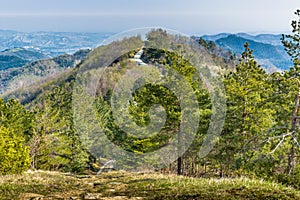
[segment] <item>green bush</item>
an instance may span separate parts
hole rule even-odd
[[[289,175],[291,176],[284,174],[277,175],[276,179],[277,181],[278,182],[286,186],[289,186],[294,188],[298,190],[300,189],[300,175],[295,173],[296,174]]]
[[[20,173],[28,169],[30,165],[30,154],[28,149],[24,144],[24,139],[23,137],[4,127],[0,127],[0,174],[2,175],[11,174],[15,174]]]

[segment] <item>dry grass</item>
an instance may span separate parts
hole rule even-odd
[[[244,178],[236,179],[196,179],[171,175],[165,175],[154,173],[134,173],[118,172],[106,173],[99,176],[81,177],[76,177],[56,172],[49,172],[39,171],[33,172],[29,171],[21,175],[12,175],[0,177],[0,199],[300,199],[300,192],[291,188],[287,188],[279,184],[266,182],[259,180],[252,180]]]

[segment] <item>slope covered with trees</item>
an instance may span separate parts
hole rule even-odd
[[[38,85],[43,83],[55,78],[64,72],[73,68],[85,59],[90,50],[80,50],[72,55],[66,54],[58,56],[54,58],[50,58],[26,63],[25,65],[19,68],[12,68],[5,70],[0,71],[0,94],[9,93],[19,89],[24,90],[29,89],[34,90],[36,89],[35,85]]]
[[[300,11],[296,11],[297,20],[293,21],[293,35],[283,35],[282,41],[295,66],[282,73],[267,73],[256,61],[250,44],[246,43],[240,60],[235,60],[234,55],[218,51],[213,45],[200,40],[200,45],[193,41],[171,35],[162,30],[154,30],[148,33],[146,42],[139,36],[127,38],[96,49],[87,56],[86,61],[75,68],[46,83],[29,93],[14,93],[7,97],[18,97],[23,105],[14,100],[0,101],[0,128],[1,138],[6,142],[0,145],[0,157],[7,154],[7,160],[0,158],[1,173],[5,174],[22,172],[30,167],[34,169],[56,170],[81,173],[86,170],[98,170],[99,158],[110,159],[111,154],[118,154],[117,149],[112,149],[100,138],[92,143],[86,143],[83,138],[98,137],[95,122],[100,124],[110,142],[135,155],[129,159],[121,154],[118,158],[121,166],[131,170],[138,170],[133,163],[138,161],[142,163],[151,165],[157,170],[197,177],[229,177],[246,176],[276,181],[299,188],[300,179],[299,140],[299,114],[298,109],[300,100],[299,59]],[[166,110],[166,123],[162,129],[150,137],[138,138],[123,130],[116,122],[111,105],[114,98],[113,92],[119,79],[129,70],[137,68],[133,55],[142,48],[144,52],[141,59],[149,65],[156,66],[168,81],[173,81],[169,73],[174,70],[192,87],[197,100],[197,111],[194,117],[199,117],[195,138],[183,154],[174,151],[178,159],[163,166],[142,156],[165,146],[175,137],[180,142],[186,142],[187,138],[180,138],[181,131],[180,120],[182,120],[183,113],[180,102],[183,98],[162,85],[146,84],[135,91],[128,107],[130,119],[142,127],[151,123],[151,108],[159,103]],[[219,74],[224,85],[225,94],[218,93],[219,97],[226,99],[226,119],[220,136],[215,140],[216,144],[207,156],[202,157],[199,153],[207,135],[212,117],[216,111],[212,103],[213,96],[209,91],[211,86],[202,80],[198,70],[190,60],[198,58],[188,57],[183,50],[197,48],[205,55],[211,55],[212,60],[218,63],[219,68],[215,67],[212,72],[204,67],[202,73],[214,73]],[[92,110],[87,110],[88,116],[81,116],[86,122],[79,128],[75,123],[73,94],[76,85],[76,81],[80,81],[90,86],[88,94],[95,92],[95,99],[85,96],[79,96],[83,104],[92,102],[92,108],[96,109],[96,122],[93,118]],[[162,44],[172,47],[172,51],[168,49],[158,49],[153,47]],[[112,52],[122,55],[111,59]],[[182,41],[182,46],[176,45],[175,41]],[[20,162],[14,162],[18,167],[8,164],[16,160]],[[76,107],[78,112],[87,107]],[[218,52],[224,56],[213,55],[213,52]],[[100,79],[92,79],[98,75],[102,75]],[[93,80],[91,84],[84,80]],[[130,123],[129,128],[136,127]],[[156,114],[162,110],[156,109]],[[126,119],[120,123],[127,123]],[[185,98],[191,99],[192,95]],[[233,63],[237,63],[233,69]]]

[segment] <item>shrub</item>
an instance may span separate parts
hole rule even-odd
[[[15,133],[11,130],[1,126],[0,129],[0,174],[2,175],[11,174],[15,174],[20,173],[28,169],[30,165],[30,154],[28,149],[24,144],[24,139],[22,136]]]

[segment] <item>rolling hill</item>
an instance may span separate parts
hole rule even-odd
[[[46,55],[34,50],[28,50],[24,48],[13,48],[11,49],[7,49],[1,52],[0,53],[0,70],[4,70],[12,68],[22,67],[24,65],[31,62],[48,58],[50,57]]]
[[[231,34],[225,33],[209,36],[205,34],[202,38],[209,41],[213,41],[219,46],[223,48],[231,51],[235,54],[239,55],[243,52],[245,43],[248,42],[250,46],[250,49],[254,49],[254,55],[260,65],[265,68],[268,72],[277,71],[288,70],[293,64],[285,51],[283,46],[281,45],[280,36],[281,35],[264,34],[253,36],[245,33]]]
[[[28,63],[20,68],[11,68],[7,70],[0,71],[0,94],[7,93],[11,92],[17,89],[22,88],[24,89],[30,87],[34,87],[37,83],[41,84],[43,82],[53,78],[63,73],[68,70],[73,68],[85,59],[90,50],[81,50],[71,55],[67,54],[61,55],[57,57],[40,60]]]

